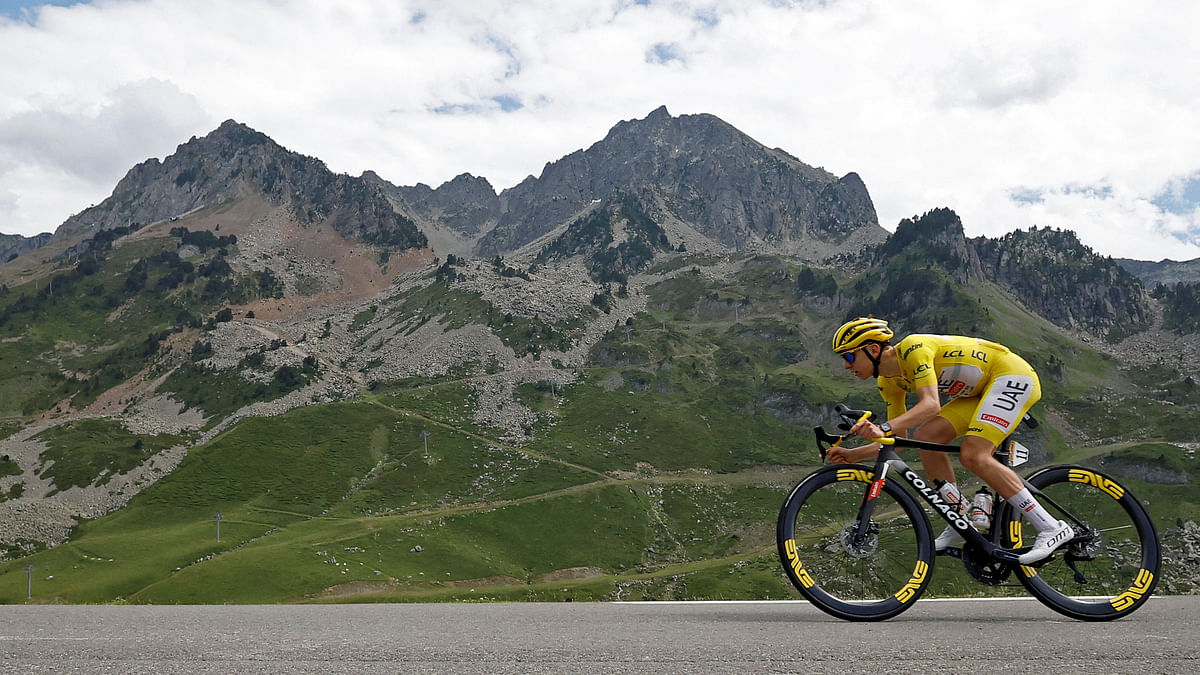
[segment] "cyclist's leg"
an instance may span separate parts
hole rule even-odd
[[[1009,354],[994,364],[992,380],[980,400],[960,450],[960,460],[966,468],[982,478],[997,493],[1021,512],[1039,533],[1031,549],[1018,558],[1023,565],[1044,559],[1075,536],[1069,524],[1052,516],[1033,496],[1013,470],[996,460],[993,455],[996,445],[1016,428],[1028,410],[1040,397],[1040,384],[1034,370],[1018,356]]]
[[[945,444],[949,443],[962,433],[956,427],[956,419],[964,426],[970,411],[956,413],[954,403],[952,402],[943,408],[939,416],[921,425],[913,435],[915,439]],[[965,505],[961,492],[958,488],[954,469],[948,453],[922,450],[920,454],[925,473],[928,478],[954,484],[948,497],[952,501],[957,497],[959,512],[965,512]],[[960,546],[963,542],[962,536],[951,526],[946,526],[935,539],[935,550],[940,553],[947,548]]]
[[[918,440],[947,444],[967,433],[979,402],[974,399],[954,399],[943,405],[937,417],[919,427],[913,437]],[[952,482],[956,479],[949,453],[921,450],[921,458],[926,474],[930,479],[938,479]]]
[[[949,482],[956,482],[955,472],[948,453],[928,450],[920,450],[920,456],[926,476],[931,479]],[[939,416],[921,425],[913,434],[913,438],[924,441],[945,444],[952,442],[959,434],[955,429],[953,423],[944,417]]]
[[[1009,354],[1000,358],[993,366],[992,377],[986,389],[978,399],[957,399],[946,407],[954,407],[955,414],[961,414],[967,405],[971,408],[960,452],[960,461],[965,468],[981,478],[999,495],[1008,500],[1025,488],[1018,475],[993,457],[996,446],[1015,430],[1027,412],[1041,397],[1040,381],[1031,366],[1017,355]]]
[[[960,452],[960,461],[965,468],[983,480],[994,492],[1007,500],[1010,499],[1024,488],[1023,482],[1013,470],[996,460],[994,456],[996,444],[982,436],[968,435],[962,440]]]

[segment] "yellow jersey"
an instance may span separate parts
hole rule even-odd
[[[881,396],[888,406],[888,419],[893,418],[906,411],[905,395],[926,386],[936,385],[941,394],[952,399],[981,396],[994,374],[993,370],[999,365],[1007,372],[1012,372],[1011,356],[1016,356],[1004,345],[972,337],[923,334],[914,334],[904,338],[895,345],[900,371],[897,377],[878,377],[877,383]],[[1027,369],[1028,364],[1016,357]]]

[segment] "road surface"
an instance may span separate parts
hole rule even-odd
[[[846,623],[827,616],[803,602],[720,603],[398,604],[240,606],[0,606],[0,672],[225,673],[254,672],[289,673],[704,673],[792,673],[891,672],[1200,673],[1200,596],[1154,597],[1134,615],[1114,623],[1084,623],[1063,618],[1031,600],[922,601],[901,616],[884,623]]]

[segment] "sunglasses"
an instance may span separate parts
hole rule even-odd
[[[857,351],[856,349],[855,351],[842,353],[841,356],[847,363],[852,365],[855,361],[855,355]]]

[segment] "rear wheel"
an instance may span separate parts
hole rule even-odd
[[[1150,597],[1158,580],[1161,558],[1158,537],[1149,515],[1133,494],[1109,476],[1078,466],[1053,466],[1037,471],[1027,481],[1042,492],[1038,500],[1051,514],[1072,524],[1076,537],[1054,553],[1049,561],[1037,567],[1017,565],[1016,576],[1029,592],[1045,605],[1069,617],[1091,621],[1113,620],[1132,613]],[[1010,548],[1029,546],[1036,537],[1036,529],[1021,520],[1015,509],[1006,503],[1000,514]]]
[[[887,480],[875,500],[869,530],[857,538],[855,533],[860,506],[873,478],[873,469],[859,465],[823,467],[804,479],[791,492],[780,511],[776,529],[779,554],[787,576],[804,597],[820,609],[838,618],[860,621],[884,620],[901,613],[919,598],[932,576],[934,553],[930,525],[924,512],[907,491]]]

